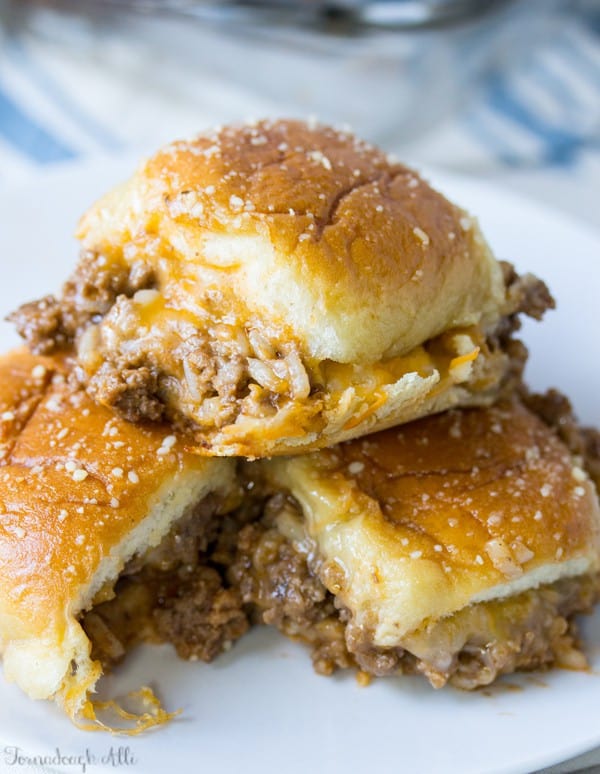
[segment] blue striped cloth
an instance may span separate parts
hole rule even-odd
[[[572,23],[561,29],[550,39],[545,47],[532,52],[528,59],[518,71],[506,75],[493,71],[485,83],[481,102],[469,110],[465,128],[479,141],[487,146],[497,161],[510,165],[533,163],[567,165],[574,162],[579,152],[586,146],[598,150],[600,146],[600,9],[595,27],[588,18]]]
[[[218,100],[202,109],[183,95],[170,93],[164,84],[151,91],[144,80],[145,66],[136,62],[136,55],[117,42],[100,56],[97,48],[91,50],[89,60],[71,60],[69,52],[55,40],[6,26],[0,29],[0,183],[27,175],[31,171],[91,156],[135,148],[149,148],[166,139],[221,119]],[[517,69],[500,65],[489,72],[464,110],[411,147],[411,155],[426,163],[443,163],[451,156],[455,167],[477,170],[539,166],[564,167],[575,164],[582,154],[597,154],[600,148],[600,14],[589,2],[586,13],[564,13],[560,24],[551,25],[544,45],[533,48]],[[268,103],[257,105],[237,95],[241,116],[273,111]],[[135,92],[136,116],[127,107]]]

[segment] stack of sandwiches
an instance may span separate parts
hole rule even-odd
[[[140,642],[171,643],[183,659],[211,661],[258,623],[308,644],[316,671],[356,670],[360,678],[422,673],[434,687],[477,688],[515,670],[557,666],[586,667],[573,620],[598,600],[600,560],[600,435],[578,425],[567,400],[555,392],[533,396],[522,380],[527,351],[515,336],[522,314],[538,319],[554,303],[543,282],[496,260],[473,218],[430,187],[417,174],[344,131],[295,121],[266,121],[221,129],[164,148],[88,211],[80,223],[81,258],[59,295],[26,304],[10,315],[27,345],[0,358],[0,646],[5,674],[35,699],[55,699],[77,723],[100,723],[93,691],[98,680]],[[140,729],[169,718],[147,692],[147,710],[134,720]]]

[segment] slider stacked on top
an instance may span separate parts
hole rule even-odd
[[[428,186],[418,175],[344,132],[290,121],[261,123],[224,129],[166,147],[87,213],[80,224],[81,260],[61,293],[24,306],[12,316],[33,353],[12,353],[1,362],[0,495],[6,513],[0,531],[0,644],[7,673],[34,697],[58,699],[72,717],[95,714],[88,696],[101,672],[138,641],[172,642],[184,658],[210,660],[259,620],[310,643],[319,672],[352,666],[372,675],[422,671],[434,685],[479,686],[518,668],[585,663],[573,640],[572,617],[594,604],[598,587],[600,509],[594,482],[600,463],[598,435],[580,429],[559,397],[532,398],[521,383],[526,350],[513,336],[521,312],[539,319],[553,302],[542,282],[495,261],[474,220]]]

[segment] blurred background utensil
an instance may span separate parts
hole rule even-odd
[[[314,114],[326,121],[350,123],[356,131],[381,142],[389,138],[408,140],[422,135],[470,100],[482,79],[493,70],[515,69],[529,52],[536,49],[547,37],[561,3],[556,0],[533,0],[517,3],[506,0],[256,0],[89,0],[28,3],[21,1],[8,4],[13,27],[19,28],[73,56],[110,66],[118,58],[121,78],[143,66],[147,79],[159,88],[168,80],[169,88],[206,109],[214,101],[224,121],[240,116],[236,100],[230,100],[229,111],[217,93],[237,88],[254,99],[258,107],[271,102],[282,115]],[[212,91],[202,79],[214,84]]]
[[[497,177],[554,200],[596,222],[600,219],[593,195],[577,195],[600,178],[600,3],[591,0],[216,0],[0,0],[0,178],[23,174],[34,167],[132,147],[138,155],[175,136],[192,133],[209,124],[264,115],[310,116],[351,127],[358,133],[390,148],[417,165],[433,164],[464,173]],[[545,184],[537,184],[543,171]]]
[[[451,23],[487,13],[495,7],[506,5],[513,0],[174,0],[72,0],[37,0],[38,4],[75,10],[79,12],[112,8],[122,12],[126,10],[144,14],[183,15],[193,18],[213,18],[221,16],[230,19],[242,19],[252,24],[263,15],[272,23],[276,18],[288,24],[292,21],[303,26],[326,23],[331,27],[335,24],[338,28],[365,25],[375,27],[400,28]]]

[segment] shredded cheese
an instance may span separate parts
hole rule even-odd
[[[383,394],[363,412],[350,418],[343,427],[344,430],[349,430],[361,424],[373,414],[387,402],[388,398],[387,394]]]
[[[127,711],[114,700],[104,701],[87,700],[81,712],[82,718],[90,722],[86,723],[77,719],[73,720],[81,730],[92,731],[106,731],[116,734],[131,736],[137,735],[151,728],[168,723],[180,714],[181,710],[169,714],[163,707],[151,688],[144,686],[137,691],[131,692],[126,698],[140,703],[147,709],[138,713]],[[120,720],[129,721],[130,725],[124,727],[111,725],[102,721],[98,716],[97,712],[111,712]]]
[[[450,370],[452,370],[466,363],[474,361],[478,356],[480,351],[480,347],[478,345],[474,350],[466,354],[455,357],[451,359],[449,366]]]

